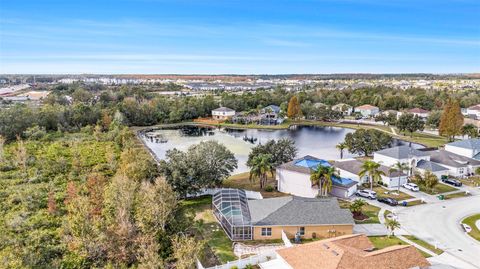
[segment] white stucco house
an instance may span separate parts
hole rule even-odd
[[[337,104],[331,107],[332,110],[340,112],[345,116],[351,115],[353,111],[353,107],[347,104],[341,103],[339,104]]]
[[[430,155],[426,152],[418,150],[408,146],[398,146],[396,147],[389,148],[382,150],[378,151],[374,153],[374,161],[383,165],[390,167],[394,166],[397,162],[407,164],[411,170],[417,166],[417,163],[421,160],[430,161]],[[410,171],[410,175],[412,171]]]
[[[407,110],[407,113],[409,113],[417,116],[424,119],[428,118],[430,114],[430,111],[424,109],[418,108],[415,108]]]
[[[350,178],[358,183],[358,184],[369,183],[368,175],[361,177],[358,175],[362,169],[363,162],[353,159],[346,159],[344,160],[336,161],[333,165],[339,172],[340,177]],[[381,171],[386,175],[381,175],[382,179],[382,184],[389,189],[394,189],[408,182],[408,178],[406,174],[400,171],[389,171],[391,170],[388,166],[381,165],[379,169]]]
[[[359,113],[364,117],[372,117],[380,113],[380,109],[378,107],[371,105],[367,104],[361,106],[355,107],[354,112],[358,112]]]
[[[468,176],[475,173],[476,169],[480,167],[480,160],[477,160],[460,155],[444,150],[436,150],[427,152],[430,154],[430,161],[448,169],[448,175],[458,177],[463,177]]]
[[[212,118],[216,120],[227,120],[235,116],[236,111],[232,109],[227,107],[219,107],[219,108],[212,110]]]
[[[475,139],[470,139],[449,143],[445,145],[445,150],[459,155],[478,160],[480,160],[480,138],[473,138]]]
[[[430,161],[420,160],[417,164],[415,171],[423,175],[428,171],[434,174],[438,179],[442,179],[443,176],[448,176],[449,174],[450,169],[446,167],[436,163]]]
[[[276,168],[276,178],[278,191],[301,197],[313,198],[318,196],[319,190],[317,186],[312,186],[310,178],[311,172],[319,166],[332,166],[329,162],[308,155],[303,157],[281,165]],[[343,177],[338,178],[334,178],[331,194],[338,197],[345,198],[349,197],[355,193],[357,189],[357,182],[349,178]]]
[[[470,117],[477,119],[480,119],[480,104],[478,104],[467,108],[466,110],[466,114],[469,118]]]

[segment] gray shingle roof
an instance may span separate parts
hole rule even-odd
[[[430,157],[431,162],[434,162],[443,165],[454,167],[466,167],[469,165],[477,166],[480,165],[480,161],[459,155],[443,150],[437,150],[433,151],[429,151]]]
[[[232,109],[227,107],[220,107],[218,108],[213,110],[213,111],[218,112],[232,112],[236,111]]]
[[[422,160],[420,160],[417,164],[416,168],[433,172],[445,171],[449,169],[445,167],[438,164],[434,163],[430,161]]]
[[[256,200],[249,200],[248,202],[250,213],[252,217],[252,224],[255,226],[271,226],[294,225],[331,225],[335,224],[340,225],[354,224],[352,215],[348,209],[341,209],[338,204],[336,198],[304,198],[292,196],[293,197],[286,197]]]
[[[397,159],[405,159],[413,157],[418,157],[429,156],[429,154],[425,152],[421,151],[418,150],[408,146],[399,146],[395,147],[389,148],[375,152],[377,154],[378,154],[390,157]]]
[[[363,162],[356,160],[346,160],[344,161],[337,161],[332,165],[335,167],[342,170],[358,175],[362,169]],[[398,171],[393,172],[390,172],[390,168],[382,165],[381,164],[379,170],[383,172],[389,177],[394,177],[405,176],[407,175],[402,172]]]
[[[469,149],[480,149],[480,138],[476,138],[474,139],[470,139],[458,141],[447,144],[447,145],[464,148]]]

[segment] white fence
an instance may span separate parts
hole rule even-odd
[[[243,269],[244,268],[248,265],[256,265],[260,263],[266,262],[270,260],[275,259],[277,255],[275,251],[273,250],[269,251],[256,255],[234,261],[227,262],[226,264],[220,265],[215,266],[206,268],[197,260],[197,269],[230,269],[235,266],[239,269]]]
[[[188,198],[206,195],[213,195],[223,189],[229,189],[227,188],[206,188],[208,189],[203,189],[199,192],[195,194],[191,194],[187,195]],[[263,199],[262,193],[254,191],[244,190],[246,194],[247,199],[253,199],[258,200]]]

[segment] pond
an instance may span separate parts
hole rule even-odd
[[[197,144],[203,141],[214,140],[224,145],[233,152],[238,160],[238,169],[233,173],[241,173],[249,170],[246,164],[249,153],[254,146],[272,139],[290,138],[294,141],[298,151],[297,157],[301,157],[305,155],[310,155],[327,160],[334,160],[340,158],[340,153],[336,146],[339,143],[343,142],[346,134],[354,132],[354,130],[345,128],[333,127],[307,126],[293,126],[288,129],[277,130],[259,129],[237,129],[191,126],[183,126],[181,127],[156,129],[145,132],[142,138],[158,159],[164,159],[167,151],[174,148],[184,151],[188,149],[191,145]],[[344,149],[344,158],[351,158],[357,156]],[[399,145],[408,143],[397,139],[394,144]],[[423,146],[417,144],[413,144],[414,147],[418,148]]]

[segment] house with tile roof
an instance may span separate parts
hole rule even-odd
[[[417,116],[424,119],[428,118],[430,114],[430,111],[424,109],[418,108],[415,108],[407,110],[407,113],[409,113]]]
[[[369,179],[368,176],[361,177],[358,175],[362,169],[363,162],[355,159],[342,159],[344,160],[339,160],[333,163],[333,166],[337,168],[341,177],[349,178],[355,181],[359,184],[365,183],[369,183]],[[407,174],[401,171],[393,171],[388,167],[381,164],[379,170],[385,174],[381,176],[382,180],[382,184],[389,189],[397,189],[399,185],[401,186],[409,181],[408,180]]]
[[[282,238],[282,232],[289,238],[294,238],[297,234],[302,238],[308,238],[323,237],[328,238],[352,233],[354,222],[352,215],[349,210],[340,208],[336,198],[331,197],[325,198],[306,198],[290,196],[253,200],[249,200],[243,190],[233,189],[224,189],[214,194],[212,202],[213,213],[230,239],[235,241],[240,240],[257,240],[278,239]]]
[[[219,107],[219,108],[212,110],[211,115],[212,113],[212,118],[216,120],[226,120],[230,119],[234,116],[235,116],[236,111],[232,109],[227,107]]]
[[[478,104],[467,108],[466,111],[467,116],[471,118],[478,119],[476,120],[480,119],[480,104]]]
[[[421,254],[415,247],[408,245],[399,245],[387,247],[377,251],[366,235],[362,234],[352,234],[313,242],[276,250],[277,256],[275,259],[259,264],[260,268],[265,269],[352,269],[379,268],[400,269],[421,268],[428,268],[431,264]]]
[[[446,144],[445,146],[445,150],[459,155],[478,160],[480,161],[480,138],[471,138],[473,139],[468,139],[454,142]]]
[[[310,198],[317,197],[319,193],[319,190],[317,186],[312,186],[310,178],[311,173],[319,166],[332,166],[329,162],[312,156],[307,155],[303,157],[281,165],[276,168],[276,179],[278,191],[297,196]],[[344,177],[332,178],[332,189],[330,194],[341,198],[345,198],[349,197],[355,193],[357,189],[357,182],[349,178]]]
[[[380,109],[378,107],[371,105],[368,104],[360,106],[354,108],[354,112],[358,112],[359,113],[364,117],[372,117],[380,113]]]

